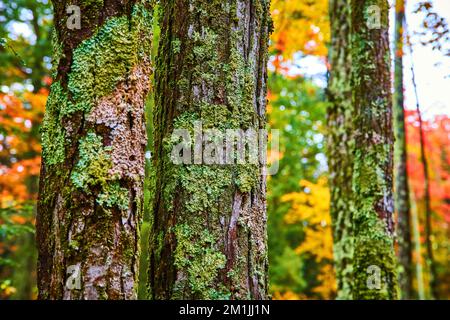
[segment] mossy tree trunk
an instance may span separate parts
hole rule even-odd
[[[395,51],[394,98],[393,110],[394,112],[395,156],[394,160],[395,168],[395,207],[397,212],[398,257],[400,267],[399,276],[399,283],[401,290],[401,295],[402,299],[409,299],[413,298],[413,287],[412,287],[413,273],[411,227],[409,192],[407,170],[407,152],[404,111],[403,67],[403,57],[404,53],[403,46],[404,42],[405,8],[405,0],[396,0],[395,37]]]
[[[139,244],[138,233],[143,201],[144,153],[146,138],[144,119],[144,102],[149,86],[152,19],[152,3],[148,1],[100,0],[96,1],[54,1],[54,15],[55,21],[53,82],[48,100],[42,129],[43,161],[41,172],[37,220],[38,264],[38,286],[40,299],[132,299],[136,297]],[[68,29],[66,20],[71,17],[66,12],[68,5],[79,5],[81,9],[81,29]]]
[[[384,0],[369,1],[351,0],[352,20],[352,56],[353,68],[352,77],[353,101],[355,112],[353,136],[355,144],[353,182],[355,213],[353,217],[355,242],[354,253],[354,299],[395,299],[398,293],[396,269],[396,260],[393,247],[394,235],[394,203],[392,190],[393,184],[393,150],[394,140],[392,126],[392,105],[390,71],[388,1]],[[381,288],[368,286],[368,269],[373,266],[380,269]],[[379,27],[369,24],[370,14],[374,14],[372,5],[379,9]]]
[[[352,151],[353,145],[351,133],[353,129],[353,113],[351,79],[351,52],[350,48],[351,40],[351,33],[350,0],[331,0],[329,9],[332,34],[330,53],[330,62],[331,68],[328,89],[328,98],[331,104],[327,114],[327,122],[330,129],[327,140],[328,150],[328,161],[330,176],[329,180],[331,193],[330,212],[333,223],[334,255],[338,295],[340,299],[350,298],[352,294],[351,284],[352,280],[353,236],[351,204],[353,200],[352,191],[353,156]]]
[[[342,15],[332,13],[332,36],[331,59],[332,65],[329,90],[332,104],[328,121],[330,128],[329,149],[332,202],[337,201],[332,206],[336,266],[338,278],[338,299],[391,299],[397,297],[396,262],[394,250],[394,229],[393,216],[394,204],[392,191],[393,175],[393,156],[392,105],[390,89],[390,67],[388,25],[388,5],[386,0],[370,1],[352,0],[332,2]],[[349,44],[347,48],[340,47]]]
[[[156,73],[155,151],[154,162],[156,180],[150,246],[149,292],[152,299],[262,299],[267,298],[267,266],[265,181],[262,164],[190,164],[176,165],[169,159],[174,144],[170,137],[174,129],[187,129],[192,133],[196,123],[202,122],[203,130],[215,128],[222,132],[226,129],[265,129],[267,48],[270,27],[269,2],[265,0],[208,1],[203,0],[161,1],[161,38]]]

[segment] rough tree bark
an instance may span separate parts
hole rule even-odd
[[[156,71],[155,154],[155,193],[150,241],[149,292],[152,299],[262,299],[267,298],[267,262],[265,180],[261,164],[223,165],[192,164],[176,165],[169,159],[174,142],[171,138],[173,129],[188,129],[192,134],[196,122],[202,121],[203,130],[215,128],[222,132],[226,129],[260,129],[265,127],[266,91],[266,72],[268,37],[270,28],[269,0],[239,0],[227,1],[183,0],[169,1],[161,1],[161,39]]]
[[[392,179],[393,161],[392,103],[390,89],[390,66],[388,28],[388,1],[337,0],[331,4],[346,17],[341,17],[335,13],[331,14],[332,26],[331,62],[338,63],[331,68],[330,86],[331,106],[328,122],[330,129],[329,147],[332,202],[337,201],[332,207],[332,212],[335,240],[335,256],[338,281],[338,299],[392,299],[397,297],[396,262],[393,244],[394,238]],[[340,48],[349,42],[349,48]],[[344,158],[332,159],[336,155]],[[380,24],[376,25],[378,16]]]
[[[354,263],[354,299],[364,298],[391,299],[396,298],[398,294],[396,268],[396,262],[393,245],[394,237],[394,224],[393,219],[394,203],[392,191],[393,177],[393,150],[394,140],[392,126],[392,105],[390,71],[388,2],[384,0],[369,1],[351,0],[352,20],[352,54],[353,70],[352,75],[353,101],[355,112],[353,137],[355,144],[353,182],[353,188],[355,200],[354,231],[355,240]],[[374,288],[368,285],[367,278],[368,268],[372,266],[379,268],[381,275],[381,288]],[[369,23],[368,19],[375,18],[378,13],[380,25]]]
[[[396,0],[395,37],[395,50],[394,93],[394,102],[393,106],[394,120],[395,148],[394,156],[395,174],[395,207],[397,212],[398,257],[400,267],[399,276],[399,283],[401,290],[401,295],[402,299],[409,299],[413,298],[413,289],[412,285],[413,275],[411,228],[409,193],[407,170],[407,152],[404,111],[403,67],[403,58],[404,52],[403,48],[404,42],[405,10],[405,0]]]
[[[330,129],[327,140],[328,148],[328,161],[330,176],[329,180],[331,194],[330,209],[333,225],[334,251],[338,298],[346,299],[351,297],[353,246],[352,214],[350,210],[353,199],[352,194],[352,185],[353,159],[352,150],[353,146],[351,133],[353,129],[353,114],[351,80],[351,52],[350,48],[351,40],[351,32],[350,0],[331,0],[329,9],[332,34],[330,50],[330,61],[331,69],[328,88],[328,98],[331,104],[327,114],[327,122]]]
[[[38,261],[38,286],[40,299],[132,299],[136,297],[136,284],[138,268],[138,231],[142,208],[144,164],[144,150],[146,142],[144,119],[144,101],[149,87],[152,7],[151,1],[100,0],[96,1],[53,1],[55,22],[53,82],[48,100],[42,129],[43,161],[41,173],[37,221]],[[81,9],[81,29],[77,29],[73,21],[74,16],[66,13],[68,5],[78,5]]]

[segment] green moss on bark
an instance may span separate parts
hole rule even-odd
[[[66,299],[132,299],[136,297],[139,245],[139,225],[142,214],[142,181],[146,133],[142,130],[144,100],[149,88],[151,38],[152,34],[152,0],[110,2],[108,11],[103,11],[103,1],[90,1],[82,3],[82,9],[90,8],[89,14],[82,16],[82,31],[71,32],[66,28],[65,1],[55,3],[55,22],[57,31],[54,36],[54,62],[53,75],[55,79],[48,100],[44,122],[42,127],[43,161],[37,222],[37,230],[39,246],[39,294],[41,298]],[[82,281],[80,290],[69,290],[64,286],[67,275],[67,267],[79,264]]]
[[[226,258],[224,254],[220,252],[216,246],[218,239],[201,226],[182,224],[175,227],[175,232],[177,243],[174,258],[174,265],[184,271],[181,272],[186,274],[190,289],[194,295],[201,299],[213,299],[218,292],[212,288],[219,271],[225,267]],[[181,287],[175,291],[175,295],[179,292],[187,289],[183,287],[183,282],[180,282]],[[178,287],[177,282],[174,287]]]
[[[390,69],[387,1],[381,0],[363,1],[333,0],[330,6],[332,34],[331,62],[333,66],[330,79],[330,106],[328,124],[330,128],[329,142],[331,201],[331,213],[333,221],[334,249],[339,299],[396,299],[397,291],[394,246],[392,180],[392,149],[393,139],[391,121]],[[374,288],[368,285],[370,275],[368,267],[379,268],[381,288]],[[380,11],[380,25],[376,26],[369,24],[374,20],[369,7],[375,4]]]
[[[60,114],[60,108],[65,106],[67,103],[67,98],[59,82],[55,82],[51,87],[50,93],[46,105],[46,112],[44,117],[42,126],[40,130],[42,139],[42,155],[45,162],[49,165],[55,165],[64,161],[65,157],[65,141],[66,143],[65,131],[61,122],[62,118]]]
[[[161,40],[156,74],[155,145],[156,194],[150,240],[150,254],[158,252],[151,257],[149,275],[151,296],[156,299],[175,298],[208,298],[227,297],[237,299],[253,298],[258,299],[267,295],[265,231],[264,190],[259,190],[264,183],[261,176],[261,164],[200,164],[173,164],[170,157],[173,146],[179,143],[171,138],[173,129],[187,129],[191,134],[193,145],[196,123],[201,122],[203,131],[213,129],[225,138],[227,129],[257,130],[265,127],[265,83],[269,26],[268,5],[267,1],[257,1],[249,5],[246,1],[228,2],[195,0],[175,5],[169,1],[162,1]],[[184,248],[186,239],[191,247],[185,250],[196,252],[192,257],[180,256],[180,248]],[[237,267],[242,274],[242,279],[230,276]],[[242,254],[249,259],[238,267],[238,260]],[[257,245],[256,255],[247,254]],[[199,270],[198,279],[193,278],[194,270]],[[168,266],[169,270],[162,270],[161,265]]]

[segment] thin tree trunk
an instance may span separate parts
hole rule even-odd
[[[20,236],[18,243],[19,249],[15,254],[17,266],[14,267],[14,271],[12,275],[12,282],[17,291],[12,297],[13,299],[24,300],[29,300],[33,299],[33,289],[35,286],[35,273],[33,272],[35,269],[36,263],[35,238],[33,233],[27,233]]]
[[[327,123],[330,129],[327,142],[328,146],[328,162],[330,174],[330,188],[331,192],[330,211],[333,223],[334,255],[337,284],[337,299],[350,299],[352,295],[352,281],[353,237],[351,204],[353,200],[352,193],[353,151],[352,136],[348,134],[353,131],[353,113],[351,79],[351,52],[350,48],[351,38],[351,32],[350,0],[331,0],[329,9],[332,34],[330,53],[330,62],[331,68],[328,89],[328,98],[331,103],[328,113]]]
[[[412,214],[411,219],[412,217],[413,234],[414,242],[415,262],[415,266],[417,286],[418,300],[425,300],[424,280],[423,273],[422,252],[420,238],[419,218],[417,206],[416,204],[417,200],[413,198],[413,201],[410,201],[412,209],[411,212]]]
[[[340,205],[334,204],[332,210],[335,239],[335,255],[339,286],[338,299],[395,299],[397,295],[396,263],[393,245],[394,237],[392,179],[393,161],[392,103],[390,89],[390,67],[388,25],[388,5],[386,0],[370,1],[339,1],[334,4],[346,18],[342,17],[340,23],[336,21],[338,14],[332,20],[332,61],[338,59],[338,67],[331,66],[331,97],[341,96],[339,85],[344,87],[344,99],[331,101],[336,105],[343,102],[343,106],[331,107],[329,119],[331,142],[339,140],[339,144],[330,144],[330,158],[342,153],[346,160],[334,159],[330,168],[332,201],[337,201]],[[374,25],[370,20],[374,7],[380,15],[380,25]],[[349,51],[340,47],[339,41],[342,45],[351,38]],[[350,192],[342,198],[338,196],[343,192]],[[347,68],[352,68],[349,81]],[[349,148],[345,151],[338,150],[343,147]],[[351,95],[345,89],[350,87]],[[343,65],[344,70],[338,68]]]
[[[429,181],[428,161],[427,160],[425,146],[425,141],[423,124],[417,90],[417,86],[415,76],[414,65],[412,61],[411,67],[412,79],[416,100],[416,108],[419,125],[419,132],[420,148],[421,160],[424,176],[424,191],[425,213],[425,238],[427,254],[427,264],[429,269],[430,287],[430,294],[432,298],[439,299],[439,296],[437,280],[436,263],[434,257],[433,248],[432,215],[430,190]],[[408,40],[408,43],[411,55],[411,60],[413,60],[413,52],[412,45]]]
[[[142,210],[144,163],[144,152],[146,141],[144,118],[144,103],[149,85],[151,37],[151,4],[147,1],[104,0],[95,2],[54,1],[55,32],[54,37],[54,80],[48,100],[42,129],[43,161],[41,172],[37,221],[38,263],[38,286],[40,299],[132,299],[136,297],[138,265],[138,231]],[[77,29],[67,12],[68,6],[78,2],[81,8],[81,29]]]
[[[400,266],[399,277],[399,282],[401,290],[401,296],[404,300],[413,298],[413,290],[412,286],[413,272],[411,234],[410,208],[407,169],[407,149],[405,128],[403,78],[403,57],[404,53],[403,46],[404,41],[405,7],[405,0],[396,0],[395,39],[395,63],[394,86],[395,90],[393,107],[394,115],[395,151],[394,155],[395,173],[395,205],[398,217],[398,222],[397,226],[399,250],[398,257]]]
[[[199,161],[194,164],[174,164],[170,157],[175,142],[170,138],[174,129],[188,129],[191,134],[201,121],[204,130],[215,128],[223,133],[227,129],[261,129],[265,127],[267,46],[270,26],[269,11],[269,2],[265,0],[235,0],[230,2],[197,0],[161,1],[162,16],[161,37],[156,75],[155,148],[156,187],[150,241],[150,258],[149,281],[150,296],[154,299],[263,299],[267,298],[267,266],[265,181],[262,164],[245,164],[209,165]]]

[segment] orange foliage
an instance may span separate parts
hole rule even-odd
[[[14,95],[6,94],[0,94],[0,126],[1,124],[0,136],[0,207],[7,207],[16,205],[24,201],[34,199],[37,193],[30,191],[30,178],[34,177],[37,181],[40,169],[40,156],[41,148],[37,129],[42,120],[43,114],[48,93],[44,88],[37,94],[26,92],[20,98]]]
[[[272,299],[275,300],[306,300],[307,298],[306,296],[301,294],[297,294],[291,291],[286,291],[288,292],[281,292],[283,293],[277,292],[276,291],[273,295]]]
[[[432,210],[437,213],[440,218],[448,224],[450,220],[450,120],[449,116],[438,116],[429,121],[423,121],[424,136],[425,142],[425,149],[428,165],[430,184],[431,202]],[[408,175],[412,191],[418,201],[424,198],[424,174],[422,168],[420,153],[419,123],[416,111],[412,111],[406,110],[407,133],[408,153],[408,161],[407,165]]]
[[[450,222],[450,117],[442,115],[427,121],[423,121],[425,151],[428,164],[430,193],[430,198],[432,213],[432,237],[434,257],[441,270],[438,275],[441,291],[446,293],[448,299],[448,283],[450,283],[450,271],[448,267],[450,252],[450,230],[449,226]],[[420,240],[422,247],[422,255],[426,256],[425,243],[424,220],[425,212],[424,195],[425,197],[424,182],[424,174],[421,159],[418,115],[416,111],[407,110],[405,116],[406,116],[407,142],[408,150],[407,169],[411,191],[419,212],[420,226],[419,230],[421,235]],[[429,273],[424,274],[426,284],[428,281]],[[415,256],[415,259],[420,261],[420,257]]]
[[[329,215],[330,196],[326,178],[321,177],[316,184],[305,180],[300,180],[300,185],[304,191],[287,194],[281,200],[291,202],[291,208],[285,217],[286,223],[290,224],[303,222],[306,226],[305,233],[305,239],[295,251],[299,254],[304,254],[313,256],[316,262],[321,266],[319,274],[317,278],[320,284],[312,290],[324,299],[331,299],[335,296],[336,288],[335,276],[332,264],[333,256],[333,245],[330,213]]]

